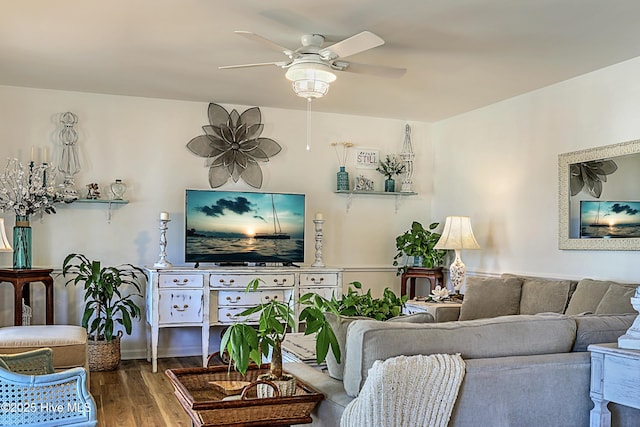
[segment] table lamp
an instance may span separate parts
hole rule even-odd
[[[464,282],[466,273],[466,268],[461,259],[460,253],[462,249],[481,249],[474,236],[471,225],[470,218],[465,216],[451,216],[446,218],[444,229],[434,249],[455,250],[455,259],[449,268],[450,279],[458,295]]]
[[[10,244],[9,243],[5,230],[4,219],[0,217],[0,252],[12,252],[13,250]]]

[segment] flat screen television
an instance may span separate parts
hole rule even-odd
[[[580,202],[580,238],[640,238],[640,202],[636,201],[600,201],[584,200]]]
[[[257,265],[276,263],[286,265],[304,262],[305,212],[305,194],[299,194],[205,190],[197,190],[187,189],[185,200],[185,262],[225,264],[240,264]]]

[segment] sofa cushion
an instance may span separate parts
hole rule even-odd
[[[570,315],[575,315],[583,313],[594,313],[603,297],[609,288],[610,285],[616,282],[587,279],[581,279],[578,284],[575,291],[571,297],[565,314]]]
[[[471,276],[467,278],[466,289],[463,302],[460,311],[460,316],[459,320],[472,320],[476,319],[519,314],[522,285],[522,280],[518,278],[496,278],[492,277],[484,278]]]
[[[347,393],[356,397],[367,376],[368,371],[376,360],[382,360],[401,355],[408,355],[446,353],[450,354],[460,352],[463,358],[478,358],[563,353],[570,352],[575,341],[576,325],[575,320],[560,314],[547,313],[536,315],[518,315],[476,320],[441,323],[415,324],[380,322],[365,320],[354,321],[350,326],[347,334],[348,350],[345,356],[344,382]]]
[[[635,294],[637,285],[629,285],[611,284],[607,291],[598,305],[594,313],[597,314],[613,314],[636,313],[631,304],[630,300]]]
[[[576,323],[577,329],[575,342],[572,351],[576,352],[583,351],[587,351],[587,347],[592,344],[617,342],[618,337],[624,335],[631,326],[636,318],[636,314],[620,314],[616,315],[580,315],[572,316]]]
[[[339,364],[330,349],[328,353],[326,361],[329,375],[333,378],[343,380],[344,361],[347,350],[347,341],[346,339],[348,326],[355,320],[372,320],[371,318],[354,316],[337,316],[332,313],[325,313],[325,317],[331,326],[336,336],[341,352],[341,360]],[[410,315],[397,316],[391,319],[386,322],[422,323],[430,323],[434,321],[433,315],[427,313],[417,313]]]
[[[522,288],[519,314],[535,314],[547,312],[564,313],[569,301],[570,294],[575,290],[576,281],[527,276],[520,276],[506,273],[500,276],[503,278],[518,278],[522,280]]]

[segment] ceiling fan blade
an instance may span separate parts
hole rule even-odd
[[[350,72],[363,74],[374,75],[379,77],[394,78],[400,78],[408,71],[404,68],[366,64],[356,63],[352,62],[348,62],[346,68],[341,71]]]
[[[259,35],[252,32],[246,31],[235,31],[233,32],[248,39],[266,45],[272,49],[283,53],[287,56],[292,57],[295,53],[293,50],[289,49]]]
[[[360,33],[322,49],[319,52],[322,57],[330,59],[343,58],[371,49],[384,44],[384,40],[375,34],[368,31],[364,31]]]
[[[286,62],[268,62],[264,63],[260,63],[244,64],[239,65],[223,66],[217,67],[220,69],[230,69],[245,68],[254,67],[267,66],[274,65],[280,67],[285,67],[289,64]]]

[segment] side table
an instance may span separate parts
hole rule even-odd
[[[611,427],[611,414],[606,405],[611,401],[622,405],[640,409],[640,351],[618,348],[616,343],[604,344],[589,345],[588,349],[591,353],[591,371],[590,396],[594,403],[594,407],[590,413],[590,427]]]
[[[51,275],[52,269],[0,269],[0,283],[4,282],[8,282],[12,284],[14,288],[14,326],[22,325],[22,300],[24,297],[26,305],[29,305],[29,284],[33,282],[40,282],[44,284],[46,293],[46,324],[50,325],[54,324],[54,313],[53,290],[54,281]]]
[[[403,312],[408,315],[418,313],[425,312],[431,314],[434,318],[436,322],[445,322],[458,320],[462,303],[456,302],[431,302],[410,300],[406,302]]]
[[[409,267],[401,276],[401,295],[408,295],[410,300],[415,298],[415,286],[417,278],[425,278],[429,280],[430,284],[430,291],[434,290],[436,286],[440,286],[444,287],[444,276],[442,267],[435,268],[413,267]],[[408,290],[407,287],[407,282],[409,282]]]

